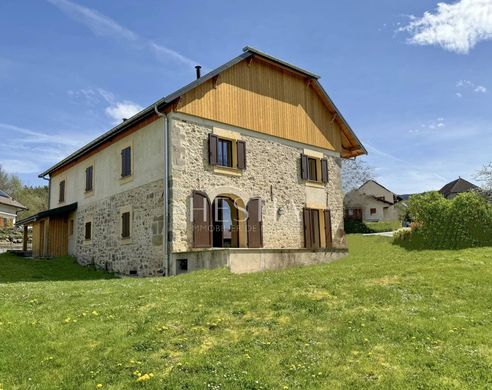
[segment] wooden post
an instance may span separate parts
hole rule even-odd
[[[28,239],[28,225],[24,225],[23,228],[23,251],[25,252],[27,251]]]

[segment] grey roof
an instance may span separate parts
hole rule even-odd
[[[77,202],[70,204],[56,208],[49,209],[44,211],[42,211],[36,214],[16,222],[16,226],[28,225],[40,219],[52,216],[61,216],[66,215],[72,211],[77,210]]]
[[[14,207],[21,210],[27,210],[28,208],[19,202],[14,199],[5,192],[0,190],[0,204],[4,204],[5,205]]]
[[[225,70],[242,61],[247,58],[257,55],[271,61],[281,65],[315,80],[321,92],[335,110],[337,117],[343,124],[347,128],[349,132],[359,144],[364,155],[368,153],[364,147],[333,102],[319,82],[320,76],[300,68],[248,46],[243,49],[243,53],[217,68],[161,99],[153,103],[141,111],[110,130],[76,151],[64,159],[40,174],[39,177],[44,177],[52,172],[73,161],[124,131],[130,127],[137,121],[145,118],[155,112],[155,108],[161,109],[174,101],[184,94],[218,75]]]
[[[444,197],[448,197],[452,194],[456,194],[469,191],[474,189],[478,189],[479,187],[468,181],[459,177],[459,178],[449,183],[442,187],[439,191]]]

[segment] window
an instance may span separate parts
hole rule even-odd
[[[317,182],[328,183],[328,159],[324,158],[310,156],[301,153],[301,178],[308,181]]]
[[[209,146],[209,164],[221,167],[227,167],[242,170],[246,170],[246,144],[244,141],[236,139],[221,138],[214,134],[209,134],[208,146]]]
[[[121,177],[126,177],[131,176],[132,172],[131,165],[131,147],[129,146],[127,147],[121,151]]]
[[[370,212],[371,215],[376,214],[376,208],[372,208],[371,207]]]
[[[59,203],[63,203],[65,200],[65,180],[62,180],[59,184]]]
[[[121,231],[122,238],[129,238],[130,236],[130,212],[124,212],[121,214],[122,222],[122,233]]]
[[[232,167],[232,141],[223,139],[218,139],[218,143],[217,164],[222,166],[231,167]]]
[[[308,158],[308,180],[317,181],[318,181],[317,172],[317,160],[314,158]]]
[[[84,236],[85,240],[91,240],[92,234],[92,222],[86,222],[85,225],[85,234]]]
[[[87,192],[91,192],[93,189],[93,166],[90,166],[86,168],[85,173],[86,180],[85,181],[85,191]]]

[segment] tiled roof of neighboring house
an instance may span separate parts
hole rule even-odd
[[[469,191],[474,189],[478,189],[479,187],[465,180],[460,177],[460,178],[457,179],[449,183],[442,187],[439,191],[444,197],[448,197],[452,194],[456,194]]]
[[[339,123],[344,135],[353,145],[350,158],[367,153],[367,151],[354,132],[319,82],[319,76],[314,74],[248,46],[243,49],[243,53],[224,64],[165,97],[157,101],[146,108],[102,135],[53,166],[39,175],[39,177],[43,177],[57,170],[92,150],[121,133],[140,121],[154,114],[156,109],[161,110],[169,106],[183,95],[207,81],[212,79],[229,68],[248,58],[258,57],[267,60],[280,66],[303,75],[311,80],[322,98],[327,102],[327,104],[334,113],[334,119]]]
[[[27,207],[26,207],[11,197],[6,193],[5,192],[0,190],[0,204],[2,204],[15,207],[22,210],[27,210]]]

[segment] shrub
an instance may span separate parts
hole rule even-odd
[[[463,193],[448,201],[439,192],[432,192],[413,196],[408,203],[408,212],[413,222],[411,233],[411,237],[395,237],[395,242],[402,241],[412,241],[426,248],[441,249],[450,249],[492,245],[492,206],[482,196],[473,192]]]

